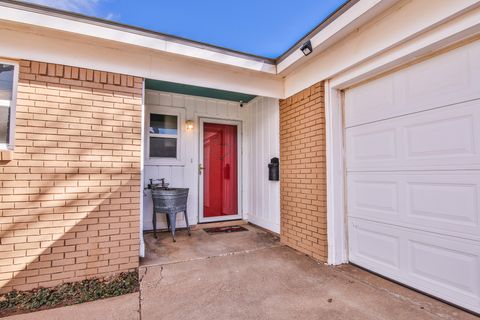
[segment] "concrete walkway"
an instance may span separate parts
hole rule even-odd
[[[141,288],[140,293],[73,306],[6,318],[10,320],[103,319],[139,319],[143,320],[172,319],[178,320],[245,319],[326,319],[373,320],[378,319],[467,320],[479,318],[460,310],[349,265],[337,267],[325,266],[296,251],[281,245],[275,237],[259,229],[249,226],[249,232],[213,235],[208,235],[202,230],[196,230],[191,238],[180,232],[177,243],[173,243],[166,233],[155,239],[148,234],[146,240],[149,250],[145,261],[146,265],[140,268]],[[158,251],[169,251],[167,256]]]

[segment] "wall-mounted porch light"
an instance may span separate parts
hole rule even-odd
[[[194,126],[194,121],[192,120],[187,120],[185,123],[187,131],[189,131],[193,130]]]
[[[312,45],[310,40],[309,40],[303,44],[300,48],[300,49],[305,56],[308,56],[313,50]]]

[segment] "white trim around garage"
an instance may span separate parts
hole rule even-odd
[[[346,221],[345,216],[344,171],[344,148],[343,125],[342,91],[332,88],[331,87],[330,81],[325,81],[325,88],[326,146],[327,178],[327,222],[328,264],[336,265],[348,262],[347,252]]]

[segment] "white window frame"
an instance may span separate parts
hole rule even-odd
[[[9,121],[8,126],[9,130],[7,143],[0,143],[0,150],[14,150],[15,138],[15,129],[16,109],[17,95],[18,87],[19,65],[17,61],[6,60],[0,59],[0,63],[3,64],[13,65],[14,67],[13,77],[12,94],[11,100],[0,100],[0,108],[7,107],[11,108],[10,109]]]
[[[145,126],[145,165],[183,165],[183,157],[184,153],[183,146],[183,125],[185,117],[185,109],[181,108],[149,105],[146,109]],[[154,137],[173,138],[177,138],[177,154],[176,158],[170,158],[150,157],[150,136]],[[150,114],[159,114],[175,116],[177,117],[177,135],[165,134],[154,134],[150,133]]]

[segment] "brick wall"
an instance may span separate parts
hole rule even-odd
[[[25,290],[40,286],[53,286],[66,281],[75,281],[90,277],[100,277],[123,271],[132,270],[138,266],[139,238],[140,139],[142,78],[66,66],[26,61],[21,61],[16,118],[16,139],[13,161],[0,161],[0,293],[14,289]]]
[[[323,262],[327,262],[326,187],[325,146],[324,85],[322,81],[293,96],[280,101],[280,127],[281,189],[281,236],[282,242]]]

